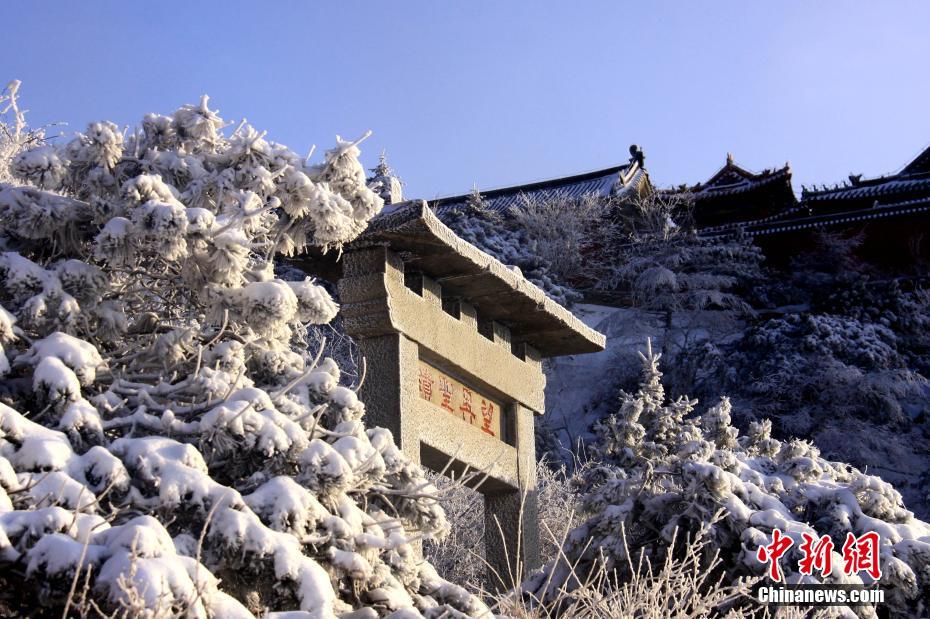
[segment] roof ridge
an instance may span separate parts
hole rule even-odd
[[[565,184],[598,177],[630,169],[635,162],[626,162],[628,163],[566,176],[538,180],[520,184],[478,191],[483,197],[492,198],[498,195],[526,191],[531,191],[543,188],[548,185]],[[443,202],[455,202],[468,197],[473,192],[467,192],[429,199],[427,203],[436,204]]]

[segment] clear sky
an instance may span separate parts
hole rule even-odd
[[[207,92],[226,120],[247,119],[271,138],[303,153],[311,144],[329,148],[336,134],[355,138],[369,128],[375,133],[363,146],[363,162],[373,166],[382,147],[407,185],[407,196],[427,198],[584,172],[626,162],[630,143],[642,145],[652,180],[662,185],[703,181],[722,165],[729,150],[743,166],[757,170],[791,161],[796,185],[843,181],[851,171],[869,176],[896,171],[930,143],[930,2],[562,1],[285,2],[113,1],[58,2],[3,0],[0,9],[4,26],[0,82],[21,78],[23,99],[34,125],[63,120],[75,131],[94,119],[135,125],[147,111],[167,113]]]

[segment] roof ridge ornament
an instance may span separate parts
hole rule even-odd
[[[644,167],[645,157],[643,149],[639,146],[635,144],[631,144],[629,148],[630,158],[630,162],[637,162],[642,169]]]

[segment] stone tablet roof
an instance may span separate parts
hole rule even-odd
[[[509,327],[513,344],[525,343],[538,350],[543,357],[548,357],[602,351],[605,345],[605,337],[585,324],[514,270],[460,238],[435,215],[425,201],[412,201],[386,207],[370,224],[368,229],[345,250],[375,245],[386,245],[403,259],[406,269],[421,272],[438,282],[442,289],[444,298],[460,298],[474,305],[482,318],[496,321]]]

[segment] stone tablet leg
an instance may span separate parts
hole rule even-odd
[[[484,495],[485,513],[485,554],[489,567],[489,582],[492,589],[505,590],[513,587],[539,567],[538,511],[537,492],[534,488],[525,492],[511,491]]]
[[[518,456],[518,470],[520,489],[485,493],[485,553],[490,573],[489,580],[493,588],[504,589],[512,587],[540,566],[539,545],[538,510],[536,479],[534,413],[529,409],[517,404],[514,408],[514,422]]]

